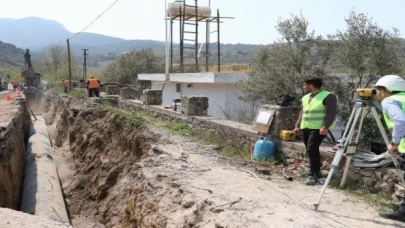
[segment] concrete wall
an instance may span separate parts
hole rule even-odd
[[[238,97],[243,93],[233,86],[229,84],[211,83],[180,83],[180,92],[176,92],[176,83],[170,82],[165,84],[163,95],[163,105],[171,105],[173,99],[180,99],[181,96],[200,95],[208,97],[209,100],[208,115],[220,118],[224,117],[222,110],[227,109],[232,110],[240,106],[243,109],[250,109],[249,104],[239,100]],[[157,82],[153,81],[152,84],[152,89],[162,89],[162,82]],[[191,84],[191,87],[186,86]]]

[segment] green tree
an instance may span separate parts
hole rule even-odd
[[[150,50],[145,50],[135,51],[135,50],[117,57],[117,60],[109,64],[103,76],[103,80],[111,82],[115,82],[124,85],[139,85],[143,88],[150,84],[147,82],[138,82],[138,74],[145,73],[164,73],[164,60],[163,56],[156,54]]]
[[[248,80],[240,82],[239,86],[245,91],[246,95],[244,99],[249,101],[258,99],[264,103],[275,103],[280,95],[287,94],[297,97],[303,96],[302,83],[303,79],[309,76],[315,75],[324,76],[325,71],[325,67],[329,60],[331,51],[330,45],[320,36],[315,36],[315,31],[309,31],[308,22],[303,16],[292,15],[291,18],[284,20],[280,19],[276,27],[277,30],[281,36],[281,39],[271,47],[262,47],[259,52],[252,55],[254,67],[254,71],[249,76]]]
[[[34,68],[38,68],[38,71],[44,75],[46,80],[58,83],[63,79],[69,79],[68,62],[68,55],[65,46],[59,44],[55,44],[49,46],[40,52],[37,62],[38,66],[34,66]],[[74,53],[71,53],[72,79],[77,79],[81,78],[81,71],[82,71],[80,62],[79,58],[74,55]]]
[[[365,14],[352,11],[349,17],[345,19],[347,27],[345,31],[339,31],[331,37],[335,40],[334,54],[337,62],[349,70],[347,75],[342,76],[345,78],[335,78],[335,82],[330,85],[339,91],[339,102],[341,103],[340,116],[344,123],[345,123],[353,107],[353,102],[356,98],[355,89],[363,87],[370,87],[379,77],[390,74],[400,74],[403,67],[403,53],[401,50],[401,43],[398,30],[394,28],[391,32],[380,27],[370,18]],[[363,131],[364,142],[369,142],[373,140],[381,140],[381,136],[377,130],[378,129],[371,115],[367,116]]]

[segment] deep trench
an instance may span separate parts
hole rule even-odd
[[[62,95],[58,96],[47,94],[28,101],[35,115],[44,118],[47,126],[53,151],[53,158],[58,170],[60,183],[70,223],[75,227],[91,226],[96,227],[165,227],[165,219],[158,214],[154,215],[154,220],[144,221],[144,213],[154,207],[146,195],[143,187],[124,180],[129,179],[142,181],[143,177],[136,164],[151,148],[151,144],[159,140],[159,136],[142,125],[135,125],[126,119],[107,110],[101,109],[99,105],[87,100],[74,98]]]

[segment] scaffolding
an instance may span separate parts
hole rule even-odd
[[[175,67],[179,67],[179,72],[184,73],[186,67],[192,68],[194,72],[200,72],[200,67],[206,67],[203,71],[208,72],[211,66],[215,65],[219,72],[221,68],[221,58],[220,35],[220,24],[222,23],[221,19],[235,19],[232,17],[220,17],[219,8],[217,11],[215,16],[211,16],[211,10],[208,16],[199,12],[198,0],[188,0],[190,1],[194,1],[194,5],[188,4],[184,0],[176,2],[181,2],[178,13],[175,15],[169,15],[170,23],[170,73],[174,72]],[[175,21],[179,21],[180,42],[179,43],[179,58],[177,63],[174,62],[173,25]],[[204,43],[199,43],[199,27],[200,23],[205,23],[206,27],[206,39]],[[212,54],[210,49],[211,45],[215,45],[216,49],[217,59],[217,63],[212,63],[210,58]],[[212,34],[216,34],[217,42],[210,42],[211,36]],[[216,30],[211,31],[211,24],[216,24]],[[185,59],[189,59],[193,60],[193,63],[185,63]],[[200,57],[205,57],[205,63],[200,62]],[[202,48],[205,43],[205,52],[202,55]]]

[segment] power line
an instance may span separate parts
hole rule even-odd
[[[117,0],[114,2],[105,10],[95,19],[88,25],[79,32],[77,33],[72,37],[69,39],[72,39],[81,33],[89,27],[102,16],[111,8],[120,0]]]

